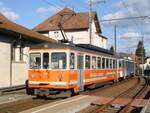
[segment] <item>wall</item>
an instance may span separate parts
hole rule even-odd
[[[28,79],[27,78],[28,72],[27,74],[28,70],[28,59],[29,53],[28,55],[29,49],[29,47],[25,47],[24,49],[23,56],[23,61],[17,62],[13,61],[12,64],[12,84],[13,86],[20,85],[24,84],[26,82],[24,81]],[[16,52],[16,56],[19,56],[18,52],[17,54]]]
[[[11,86],[10,85],[10,49],[11,47],[9,43],[1,42],[1,40],[0,41],[0,50],[1,48],[0,53],[0,88],[5,87]],[[1,39],[4,38],[0,36]]]
[[[146,62],[143,66],[144,66],[144,69],[150,69],[150,58],[147,58]],[[142,69],[142,65],[141,63],[140,66]]]
[[[11,43],[13,39],[11,38],[13,37],[8,37],[0,35],[0,50],[1,48],[0,53],[0,88],[9,87],[11,86],[11,84],[12,82],[12,86],[21,85],[24,84],[27,77],[28,63],[28,55],[29,47],[25,47],[24,50],[24,55],[23,57],[24,61],[22,62],[18,62],[12,61],[12,65],[11,64]],[[11,77],[12,77],[12,81],[11,81]],[[10,67],[12,66],[12,68]],[[16,54],[17,56],[17,53]]]
[[[28,73],[27,72],[28,68],[28,64],[26,63],[12,63],[12,85],[14,86],[19,85],[23,85],[24,84],[26,79],[27,79],[27,75]]]

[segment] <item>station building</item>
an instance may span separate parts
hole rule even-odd
[[[89,35],[89,12],[83,12],[77,13],[72,10],[68,8],[65,8],[53,16],[51,16],[47,19],[35,27],[33,30],[38,32],[46,36],[51,37],[57,41],[59,41],[63,39],[62,31],[69,42],[70,41],[75,44],[90,44],[90,43],[90,41],[93,46],[95,46],[107,49],[107,38],[103,36],[97,14],[98,13],[94,12],[91,13],[92,17],[92,31],[91,35],[92,35],[91,41],[90,40]],[[61,24],[61,29],[60,27]]]
[[[1,14],[0,15],[0,89],[3,88],[16,86],[24,84],[27,77],[28,61],[28,51],[30,46],[44,42],[55,42],[54,40],[42,35],[38,33],[28,29],[13,22],[12,22],[5,17]]]

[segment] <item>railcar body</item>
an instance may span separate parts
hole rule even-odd
[[[60,44],[45,44],[30,49],[30,64],[28,74],[28,79],[26,84],[27,86],[27,93],[33,95],[44,95],[59,94],[60,92],[69,91],[67,90],[77,93],[84,90],[85,87],[88,86],[99,83],[101,83],[109,81],[116,81],[118,78],[123,77],[123,73],[127,72],[126,71],[123,66],[119,66],[121,67],[117,69],[116,66],[116,58],[111,54],[104,53],[91,50],[79,47],[71,46]],[[119,60],[118,62],[121,61],[125,61],[123,60]]]

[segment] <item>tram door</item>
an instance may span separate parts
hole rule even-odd
[[[77,56],[77,64],[78,78],[78,91],[83,91],[84,90],[83,81],[83,55],[79,54]]]

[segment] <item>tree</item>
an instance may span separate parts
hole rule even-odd
[[[112,46],[111,45],[110,50],[112,53],[115,53],[114,47]]]
[[[139,41],[138,45],[137,46],[136,53],[135,53],[138,58],[139,58],[139,62],[140,64],[144,63],[144,61],[146,54],[145,56],[145,51],[144,46],[142,41]],[[143,61],[143,62],[142,63],[142,61]]]

